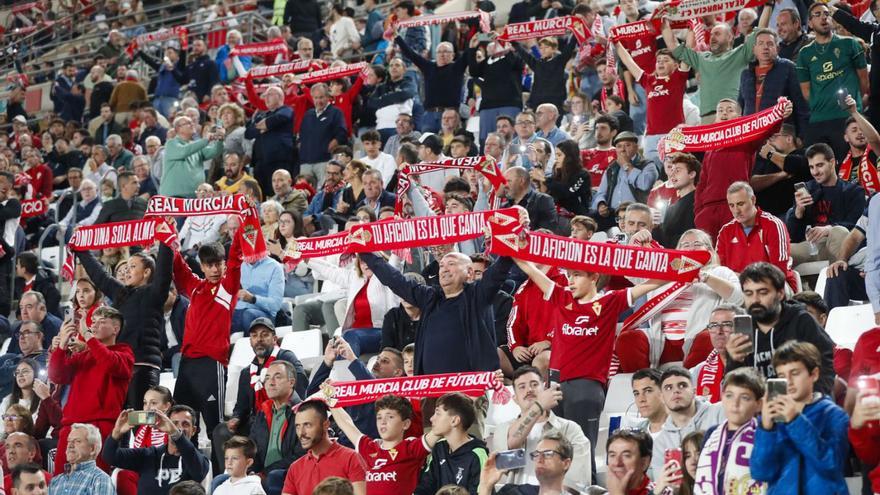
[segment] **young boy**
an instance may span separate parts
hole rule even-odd
[[[706,433],[706,439],[698,461],[694,489],[694,494],[719,495],[730,493],[763,493],[765,489],[762,482],[754,481],[751,477],[748,461],[753,449],[755,433],[757,422],[755,418],[762,408],[762,399],[764,395],[764,380],[751,368],[739,368],[727,374],[722,384],[722,402],[727,420],[717,427],[710,428]]]
[[[342,407],[330,410],[338,426],[351,441],[369,469],[366,474],[367,492],[372,495],[394,495],[402,493],[412,493],[418,483],[419,473],[426,457],[440,438],[433,432],[419,438],[413,437],[403,438],[412,421],[413,411],[410,400],[394,395],[387,395],[375,402],[377,430],[381,439],[373,439],[361,433],[348,413]]]
[[[599,418],[604,406],[605,394],[616,336],[616,328],[620,313],[631,307],[634,301],[666,282],[652,281],[626,289],[609,291],[601,295],[597,293],[598,274],[579,270],[568,270],[569,281],[567,290],[558,286],[532,263],[515,259],[517,264],[529,278],[543,292],[546,303],[545,309],[557,324],[551,345],[550,369],[559,370],[563,396],[561,417],[577,422],[593,446],[597,443]]]
[[[223,444],[226,473],[231,476],[213,491],[214,495],[266,495],[261,483],[261,478],[256,475],[248,475],[249,468],[253,465],[257,449],[255,442],[250,438],[242,436],[233,436]]]
[[[777,377],[787,380],[787,394],[764,402],[756,433],[750,468],[753,479],[766,482],[769,494],[781,493],[818,494],[844,494],[848,491],[843,475],[845,462],[849,448],[847,433],[849,419],[846,413],[828,398],[813,391],[820,374],[821,355],[813,343],[790,341],[775,350],[772,361]]]
[[[414,343],[410,343],[403,348],[402,352],[404,363],[404,369],[406,376],[414,376],[414,361],[415,347]]]

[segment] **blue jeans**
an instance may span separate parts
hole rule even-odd
[[[420,125],[420,131],[424,133],[426,132],[437,133],[441,127],[441,122],[442,112],[425,111],[422,117]]]
[[[274,322],[274,316],[266,312],[256,308],[246,308],[240,309],[238,308],[234,310],[231,327],[231,333],[239,332],[243,332],[246,338],[249,334],[249,330],[250,324],[257,318],[262,317],[266,317]]]
[[[353,328],[342,331],[342,336],[351,347],[355,355],[359,356],[363,353],[375,353],[379,352],[381,344],[381,329],[377,328]]]
[[[167,96],[158,96],[153,98],[153,105],[156,110],[168,119],[175,109],[175,105],[178,101],[178,98]]]
[[[601,88],[602,84],[597,73],[596,69],[592,67],[588,67],[581,74],[581,78],[580,91],[591,97]]]
[[[501,107],[483,110],[480,110],[479,114],[480,120],[480,141],[481,149],[488,133],[496,131],[496,118],[501,115],[506,115],[514,119],[519,112],[522,111],[522,108],[513,106],[508,106],[504,107]]]
[[[634,124],[634,132],[638,137],[644,134],[646,126],[646,105],[647,97],[644,88],[638,83],[634,81],[634,88],[639,100],[639,105],[634,105],[630,104],[629,111],[629,115]]]

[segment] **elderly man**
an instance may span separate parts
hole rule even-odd
[[[329,87],[323,83],[316,83],[310,89],[314,107],[306,112],[302,123],[299,141],[301,167],[302,173],[310,173],[318,179],[318,183],[322,183],[324,178],[326,162],[331,158],[331,152],[336,146],[347,143],[348,135],[345,118],[341,110],[330,104]]]
[[[217,128],[211,133],[206,133],[204,138],[194,139],[195,133],[194,123],[187,115],[175,118],[173,125],[176,136],[166,143],[162,175],[159,191],[160,195],[177,197],[194,198],[196,189],[204,180],[204,169],[203,162],[214,158],[222,153],[225,133],[224,128]]]
[[[272,191],[275,193],[269,199],[279,202],[283,206],[285,210],[301,214],[306,210],[309,205],[306,192],[300,189],[296,189],[292,187],[292,178],[289,171],[282,169],[278,169],[272,175]]]
[[[78,190],[81,199],[76,203],[76,208],[70,208],[65,216],[59,223],[59,227],[68,235],[73,235],[69,229],[74,226],[87,226],[94,225],[103,208],[103,203],[99,197],[97,185],[91,180],[83,178]]]
[[[101,450],[102,444],[102,435],[98,428],[91,424],[83,423],[75,423],[66,430],[70,431],[59,444],[60,451],[62,442],[66,446],[66,454],[60,457],[68,462],[62,465],[64,469],[58,470],[50,485],[49,493],[53,494],[88,495],[114,495],[116,492],[110,477],[95,464]]]
[[[292,130],[293,120],[293,110],[289,107],[284,105],[284,91],[278,86],[272,85],[264,92],[263,96],[267,110],[257,112],[248,124],[245,133],[245,138],[254,140],[253,144],[252,163],[255,177],[264,192],[272,189],[271,177],[273,172],[278,169],[282,169],[295,172],[295,153]]]
[[[23,293],[32,290],[41,293],[44,297],[46,301],[47,310],[54,315],[60,317],[61,313],[59,307],[61,296],[56,286],[57,282],[47,271],[42,269],[40,261],[36,254],[32,252],[23,252],[18,255],[16,259],[16,275],[14,293],[18,300]]]
[[[553,104],[549,103],[545,103],[538,106],[536,110],[538,132],[537,136],[545,139],[555,146],[562,141],[571,139],[568,133],[558,128],[556,124],[559,117],[559,109]]]
[[[558,227],[558,219],[553,198],[547,194],[536,191],[531,186],[529,174],[524,167],[511,167],[503,173],[508,183],[504,192],[508,203],[504,206],[521,206],[528,211],[531,220],[530,227],[536,229],[545,228],[554,232]]]
[[[496,132],[492,132],[487,135],[483,148],[483,154],[491,157],[496,160],[500,164],[507,145],[505,138],[500,134]]]
[[[734,316],[746,314],[744,310],[739,306],[723,303],[712,310],[706,329],[696,337],[701,338],[707,334],[712,344],[712,350],[706,358],[690,370],[697,395],[701,397],[710,403],[717,403],[721,401],[722,383],[726,370],[725,366],[728,360],[726,352],[726,345],[729,337],[733,331]]]
[[[616,149],[616,158],[604,172],[599,188],[593,199],[593,207],[596,212],[595,218],[601,231],[612,226],[614,213],[622,202],[642,202],[646,201],[649,191],[658,178],[658,171],[652,162],[646,162],[638,154],[638,139],[632,132],[624,131],[614,137],[614,145]]]
[[[361,259],[365,261],[376,277],[402,299],[421,310],[421,326],[416,338],[415,374],[425,374],[498,369],[499,365],[494,332],[493,300],[507,276],[513,263],[509,258],[503,257],[489,267],[481,280],[471,283],[467,282],[473,268],[470,257],[454,252],[443,256],[439,263],[439,287],[424,285],[407,279],[384,260],[370,253],[361,254]]]
[[[397,116],[395,123],[395,134],[388,138],[383,149],[383,152],[396,157],[403,139],[408,139],[414,142],[420,138],[421,132],[414,130],[413,116],[406,113],[402,113]]]
[[[384,189],[382,174],[379,170],[369,169],[363,173],[362,177],[364,198],[354,205],[353,211],[356,211],[362,207],[366,207],[373,211],[378,218],[379,212],[383,207],[394,207],[396,200],[395,194],[389,192]]]
[[[150,165],[149,158],[143,155],[137,155],[132,162],[132,168],[138,183],[138,196],[146,201],[152,196],[158,194],[158,188],[157,183],[152,176],[150,172]]]
[[[413,49],[402,36],[398,35],[394,40],[405,57],[420,69],[424,78],[425,111],[422,117],[420,129],[425,132],[438,132],[441,124],[440,120],[444,109],[457,109],[460,105],[464,73],[467,66],[468,57],[463,56],[455,60],[455,51],[453,45],[448,42],[442,42],[437,45],[436,52],[436,60],[432,62],[424,57],[418,51]]]
[[[5,442],[6,451],[5,460],[10,471],[15,469],[20,466],[25,466],[33,463],[36,456],[40,451],[40,447],[36,439],[27,433],[19,432],[13,432],[7,435]],[[22,491],[20,488],[17,492],[13,490],[13,476],[11,473],[4,476],[3,484],[7,494],[24,494],[41,493],[39,492]],[[34,473],[37,477],[41,477],[47,486],[50,479],[51,475],[45,471],[38,469]],[[45,491],[41,494],[45,495]]]
[[[138,195],[140,190],[140,185],[134,173],[126,171],[118,174],[117,185],[118,196],[106,202],[101,210],[95,223],[97,225],[103,224],[136,220],[143,218],[147,208],[147,201]]]
[[[162,176],[165,150],[160,139],[156,136],[150,136],[145,139],[145,156],[149,158],[151,176],[156,180],[157,184],[160,183]]]
[[[529,453],[540,449],[541,436],[552,431],[559,435],[571,446],[573,451],[565,458],[570,460],[572,468],[564,476],[566,486],[588,486],[592,460],[590,443],[578,423],[556,416],[552,410],[561,402],[562,393],[556,384],[546,387],[540,370],[531,366],[525,366],[516,370],[513,377],[514,399],[521,411],[516,419],[498,425],[494,433],[490,451],[497,452],[513,449],[523,448]],[[511,472],[506,482],[514,484],[533,484],[541,479],[538,477],[543,459],[529,457],[523,469]]]
[[[33,359],[45,367],[47,363],[48,355],[43,345],[43,332],[42,327],[37,321],[22,321],[13,339],[17,341],[19,353],[11,352],[0,356],[0,394],[7,395],[12,392],[15,368],[24,359]]]
[[[740,46],[733,47],[734,36],[730,25],[724,22],[715,24],[710,31],[710,50],[706,52],[698,52],[678,42],[668,22],[664,19],[662,32],[667,48],[671,49],[676,60],[687,64],[700,73],[701,81],[700,114],[705,124],[714,122],[715,107],[719,100],[726,98],[735,99],[738,93],[741,73],[748,65],[752,57],[758,30],[753,31]],[[769,24],[772,8],[763,8],[757,28],[766,28]]]
[[[22,323],[19,324],[18,328],[13,328],[14,333],[20,331],[25,322],[31,321],[39,324],[42,332],[42,348],[49,348],[54,337],[58,334],[62,321],[57,317],[47,312],[46,299],[41,293],[32,290],[24,292],[19,302]],[[7,352],[12,353],[19,353],[23,351],[19,347],[20,339],[14,340],[10,344]]]
[[[229,152],[224,155],[224,176],[215,182],[216,187],[223,193],[234,194],[238,192],[241,185],[245,180],[254,179],[244,171],[244,167],[242,162],[242,158],[237,152]]]

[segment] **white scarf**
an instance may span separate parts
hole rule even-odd
[[[764,495],[767,487],[761,482],[754,481],[751,477],[749,463],[754,444],[757,422],[754,418],[734,432],[728,431],[728,422],[724,421],[712,433],[705,442],[697,464],[694,491],[695,495]],[[725,465],[721,466],[723,450],[727,438],[730,434],[734,435]],[[719,493],[717,489],[719,475],[723,480],[723,491]]]

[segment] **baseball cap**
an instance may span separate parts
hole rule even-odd
[[[252,332],[256,327],[261,326],[265,327],[274,333],[275,331],[275,326],[273,321],[266,317],[259,317],[252,321],[249,327],[249,332]]]

